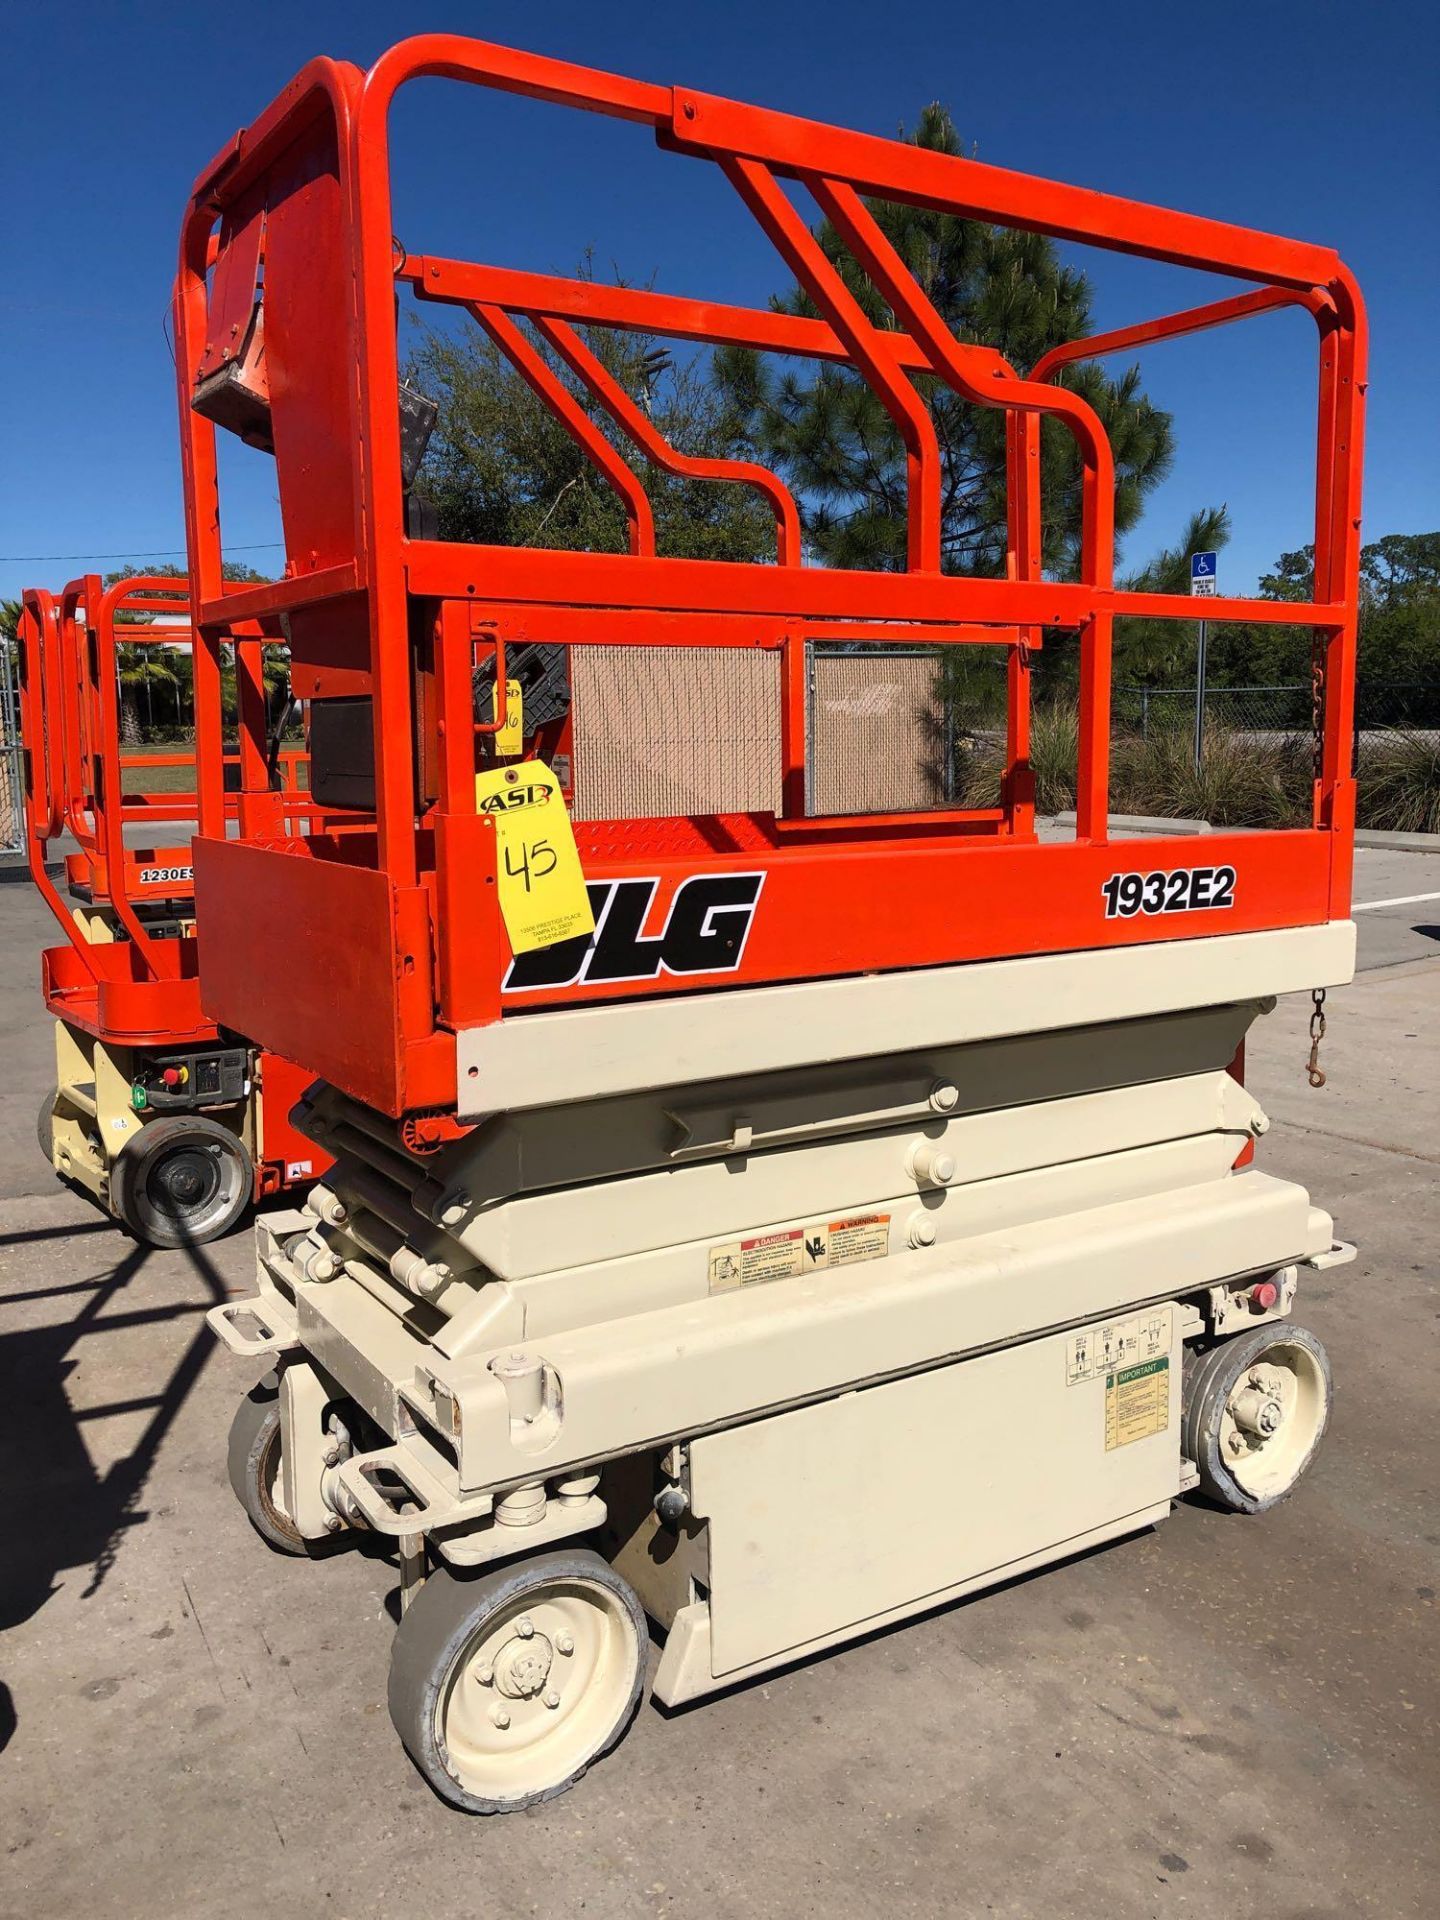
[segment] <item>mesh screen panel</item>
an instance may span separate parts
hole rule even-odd
[[[780,661],[778,653],[743,649],[580,646],[570,650],[574,735],[574,815],[584,820],[780,810]]]
[[[781,803],[780,656],[759,650],[585,646],[570,650],[574,730],[574,816],[586,820],[778,811]],[[815,816],[934,808],[954,797],[957,707],[948,714],[937,660],[932,653],[823,653],[812,648],[808,660],[808,812]],[[993,689],[983,688],[985,700],[1000,707],[999,730],[1003,740],[1003,660]]]
[[[937,660],[928,655],[811,654],[810,790],[809,811],[815,815],[899,811],[944,805],[946,795],[946,721]]]

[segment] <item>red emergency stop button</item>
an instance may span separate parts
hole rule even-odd
[[[1256,1284],[1251,1288],[1249,1297],[1253,1308],[1258,1311],[1270,1311],[1279,1300],[1279,1287],[1272,1281],[1265,1281]]]
[[[172,1066],[163,1069],[161,1077],[162,1083],[167,1089],[172,1090],[183,1086],[188,1078],[188,1072],[185,1068]]]

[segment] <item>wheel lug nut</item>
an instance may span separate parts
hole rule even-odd
[[[546,1707],[553,1710],[560,1706],[560,1694],[552,1688],[544,1696],[544,1703]]]
[[[492,1711],[491,1718],[493,1723],[498,1730],[506,1730],[510,1725],[510,1715],[508,1711],[498,1706]]]
[[[493,1667],[486,1663],[476,1670],[475,1678],[480,1685],[488,1687],[493,1684],[494,1676]]]
[[[568,1633],[561,1633],[556,1636],[555,1645],[558,1652],[562,1655],[567,1656],[572,1654],[574,1650],[574,1642],[572,1636]]]
[[[522,1638],[529,1638],[533,1636],[534,1630],[533,1623],[528,1615],[522,1615],[517,1620],[515,1624],[516,1633]]]

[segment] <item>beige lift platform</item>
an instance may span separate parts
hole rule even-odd
[[[1163,1518],[1189,1488],[1249,1512],[1288,1493],[1316,1449],[1329,1415],[1329,1372],[1318,1342],[1288,1319],[1302,1271],[1350,1257],[1302,1188],[1232,1164],[1269,1122],[1226,1065],[1275,994],[1351,977],[1353,925],[991,963],[923,974],[702,996],[669,1006],[556,1012],[522,1024],[519,1044],[562,1051],[577,1098],[497,1112],[427,1166],[353,1100],[321,1092],[304,1123],[337,1162],[302,1212],[262,1224],[259,1297],[214,1309],[211,1323],[233,1349],[277,1363],[280,1380],[241,1409],[238,1486],[275,1541],[299,1549],[359,1525],[460,1570],[525,1561],[535,1570],[467,1649],[440,1720],[462,1803],[504,1805],[568,1781],[622,1724],[645,1660],[637,1617],[573,1548],[590,1535],[666,1636],[653,1691],[674,1705]],[[584,1639],[605,1711],[557,1718],[580,1672],[564,1643]],[[1198,1350],[1222,1333],[1217,1373]]]

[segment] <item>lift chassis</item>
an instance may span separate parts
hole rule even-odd
[[[257,1530],[292,1553],[366,1529],[397,1542],[404,1604],[389,1683],[395,1727],[436,1791],[469,1811],[516,1810],[561,1792],[624,1734],[646,1684],[646,1618],[665,1635],[653,1691],[675,1705],[1162,1519],[1187,1491],[1253,1513],[1288,1494],[1316,1452],[1330,1412],[1329,1363],[1292,1312],[1307,1273],[1352,1257],[1309,1194],[1252,1163],[1269,1121],[1241,1079],[1246,1031],[1280,996],[1352,977],[1350,764],[1365,320],[1352,278],[1332,252],[717,100],[441,35],[396,47],[370,73],[317,61],[200,176],[184,229],[176,317],[202,731],[195,863],[204,1009],[316,1075],[295,1123],[335,1164],[299,1212],[260,1223],[257,1294],[211,1312],[227,1346],[268,1370],[235,1417],[230,1477]],[[1309,624],[1324,702],[1308,828],[1110,843],[1107,814],[1110,638],[1116,615],[1186,618],[1189,601],[1113,585],[1113,458],[1097,417],[1060,377],[1070,363],[1288,306],[1310,313],[1320,341],[1315,590],[1306,606],[1215,600],[1210,616]],[[420,75],[470,82],[650,126],[661,148],[715,163],[812,300],[814,320],[442,259],[393,238],[386,119],[395,91]],[[759,649],[772,657],[782,713],[778,810],[581,821],[575,831],[595,932],[547,945],[511,939],[500,828],[481,802],[510,649],[526,645]],[[907,568],[882,575],[808,564],[793,498],[768,469],[670,449],[586,345],[604,327],[843,362],[882,397],[910,453]],[[437,541],[414,515],[394,327],[397,293],[465,308],[554,412],[625,505],[630,552],[583,555]],[[816,643],[997,647],[1007,675],[1006,764],[997,807],[817,818],[806,808],[805,650]],[[952,337],[886,239],[873,204],[888,197],[1235,276],[1248,292],[1058,349],[1028,372]],[[243,729],[236,832],[224,820],[214,653],[225,615],[285,616],[319,801],[350,813],[300,840],[279,830]],[[1005,416],[1009,486],[1006,578],[952,578],[940,568],[938,452],[916,371]],[[776,516],[775,566],[659,557],[641,478],[594,423],[600,413],[654,465],[760,491]],[[221,594],[216,427],[274,451],[290,566],[276,587]],[[1081,717],[1075,838],[1039,839],[1028,755],[1033,651],[1062,633],[1077,644]],[[1079,579],[1042,578],[1037,436],[1046,417],[1075,437],[1084,479]],[[803,186],[883,298],[894,327],[870,324],[779,181]],[[497,687],[493,715],[474,704],[478,669]],[[255,957],[284,950],[283,980]]]

